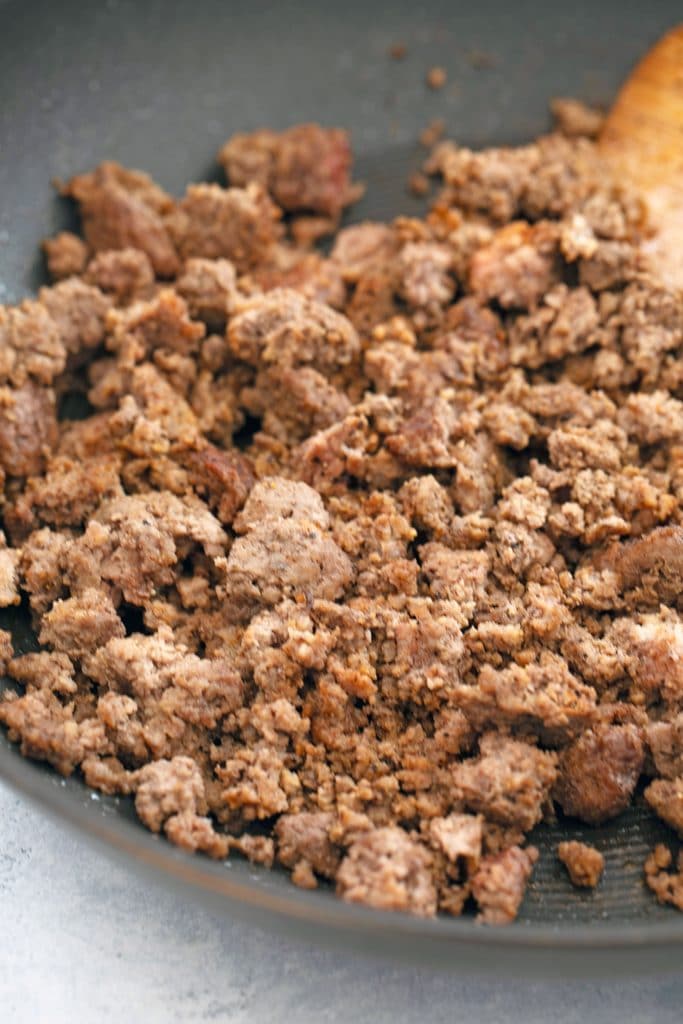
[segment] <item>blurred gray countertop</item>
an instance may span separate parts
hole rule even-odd
[[[18,795],[0,785],[0,1018],[4,1024],[139,1024],[226,1022],[233,1024],[321,1024],[339,1022],[386,1024],[463,1021],[479,1024],[613,1024],[680,1024],[683,1012],[683,974],[600,982],[493,981],[363,959],[349,954],[292,943],[207,911],[159,884],[151,884],[117,865],[79,836],[58,826]]]

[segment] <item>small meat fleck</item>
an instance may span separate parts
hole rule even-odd
[[[443,88],[447,81],[447,72],[442,66],[434,66],[427,72],[426,79],[426,83],[430,89],[437,91]]]

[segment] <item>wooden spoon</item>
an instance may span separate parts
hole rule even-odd
[[[647,208],[647,221],[653,233],[642,246],[656,272],[669,287],[683,289],[683,23],[663,37],[642,59],[623,86],[605,122],[599,140],[600,151],[616,171],[618,179],[634,186],[642,192]]]

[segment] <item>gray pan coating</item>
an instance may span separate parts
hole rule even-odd
[[[49,181],[83,171],[106,157],[149,171],[167,189],[179,193],[188,181],[216,177],[215,151],[230,133],[268,125],[277,128],[310,119],[351,129],[359,176],[368,183],[367,195],[352,216],[380,218],[420,209],[404,188],[408,172],[419,167],[418,133],[434,117],[445,117],[449,134],[470,145],[520,142],[548,127],[547,98],[567,94],[606,104],[640,53],[681,16],[678,2],[518,3],[397,2],[380,5],[352,0],[340,3],[119,0],[98,1],[0,0],[0,302],[17,301],[44,280],[38,244],[42,236],[73,225],[73,211],[56,198]],[[542,855],[518,922],[505,930],[480,928],[471,919],[422,921],[341,904],[327,891],[298,891],[283,873],[262,871],[236,859],[225,865],[185,855],[139,826],[128,801],[93,795],[78,778],[62,780],[45,767],[24,761],[2,735],[0,739],[0,775],[110,850],[189,889],[211,905],[289,934],[462,969],[533,974],[646,970],[679,965],[683,948],[683,916],[657,905],[642,883],[642,862],[652,843],[673,839],[640,805],[597,831],[570,823],[540,827],[533,837]],[[601,848],[607,861],[604,882],[594,894],[573,891],[553,854],[558,840],[581,837]],[[425,73],[436,63],[448,68],[448,85],[438,93],[425,88]],[[405,41],[409,52],[403,61],[388,59],[388,46]],[[18,633],[30,644],[25,611],[13,616]]]

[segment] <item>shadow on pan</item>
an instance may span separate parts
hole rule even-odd
[[[16,301],[42,283],[38,244],[42,236],[69,225],[70,211],[56,199],[48,182],[85,170],[106,157],[147,170],[168,189],[179,193],[188,181],[215,176],[214,153],[232,132],[312,120],[350,128],[359,175],[369,187],[352,218],[382,218],[419,209],[406,190],[406,176],[420,165],[419,132],[436,116],[445,119],[448,135],[471,145],[524,141],[548,127],[547,102],[552,95],[573,95],[605,105],[636,59],[681,14],[675,1],[650,4],[646,19],[638,1],[552,5],[536,0],[516,3],[404,2],[373,6],[353,0],[342,5],[290,2],[115,0],[99,3],[0,0],[0,302]],[[296,890],[283,873],[259,870],[238,859],[222,865],[184,854],[139,826],[129,802],[90,793],[78,778],[63,780],[44,767],[23,760],[0,735],[0,776],[131,863],[175,882],[210,905],[295,937],[343,943],[354,949],[462,969],[544,975],[678,968],[683,945],[683,917],[657,904],[642,884],[642,862],[652,844],[672,838],[639,804],[607,826],[594,831],[565,823],[540,827],[532,837],[542,854],[518,922],[505,930],[483,929],[469,919],[425,921],[342,904],[329,892]],[[605,878],[595,894],[573,891],[553,856],[557,842],[570,836],[594,842],[606,856]],[[448,84],[438,93],[425,88],[425,73],[437,63],[448,69]],[[27,616],[20,612],[9,617],[23,645],[30,644]],[[390,60],[387,49],[397,42],[408,46],[404,60]]]

